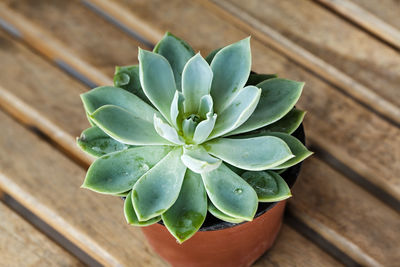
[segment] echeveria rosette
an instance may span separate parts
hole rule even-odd
[[[85,151],[98,158],[89,168],[83,187],[100,193],[127,197],[124,206],[125,216],[129,224],[140,226],[146,226],[161,220],[178,241],[182,242],[194,235],[204,222],[207,212],[222,220],[235,223],[253,220],[259,202],[273,202],[283,200],[291,196],[290,190],[278,173],[300,162],[311,154],[300,141],[291,135],[301,123],[305,113],[294,108],[303,88],[303,83],[282,79],[277,76],[251,73],[251,55],[249,38],[214,51],[205,59],[185,42],[168,32],[152,52],[139,49],[139,66],[117,67],[114,79],[114,87],[108,86],[99,87],[81,95],[84,106],[92,127],[84,131],[77,144]]]

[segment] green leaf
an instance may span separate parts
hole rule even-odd
[[[182,91],[185,97],[184,105],[186,114],[194,114],[198,111],[201,98],[205,95],[209,95],[213,74],[211,69],[208,64],[199,53],[198,53],[189,60],[185,66],[183,70],[182,79]]]
[[[291,134],[299,127],[302,122],[306,112],[298,109],[293,108],[293,109],[282,118],[277,121],[258,130],[259,133],[272,132],[281,132],[289,134]]]
[[[223,164],[221,164],[220,167],[210,172],[206,172],[201,174],[205,185],[208,196],[212,202],[219,210],[228,215],[236,218],[240,218],[244,220],[251,221],[253,218],[256,212],[258,204],[258,200],[257,195],[253,188],[239,176]]]
[[[206,119],[207,118],[207,114],[212,113],[210,114],[214,113],[213,106],[213,101],[211,95],[205,95],[200,99],[199,103],[198,114],[202,119]]]
[[[181,86],[182,74],[184,67],[187,62],[195,53],[191,47],[183,40],[175,36],[168,32],[164,36],[162,40],[155,46],[153,52],[157,53],[165,57],[171,65],[175,79],[177,89],[181,91]]]
[[[112,196],[125,197],[132,191],[130,190],[128,191],[120,193],[112,194],[111,193]]]
[[[214,206],[211,201],[209,201],[208,206],[208,210],[212,215],[221,220],[232,223],[240,223],[244,221],[244,220],[240,218],[236,218],[228,215],[224,213],[218,209]]]
[[[182,128],[182,122],[184,114],[184,101],[185,99],[182,93],[178,91],[176,91],[172,102],[171,105],[170,113],[171,119],[172,124],[174,125],[176,129],[181,130]]]
[[[209,138],[210,139],[218,137],[228,133],[239,127],[249,118],[256,108],[258,102],[260,98],[261,90],[254,86],[249,86],[242,89],[236,96],[230,104],[222,113],[218,114],[218,118],[216,122],[213,130]]]
[[[211,133],[214,127],[217,118],[217,114],[208,113],[207,115],[207,119],[200,122],[197,126],[194,133],[193,140],[194,143],[199,144],[203,143],[208,137]]]
[[[123,151],[112,153],[98,158],[88,169],[84,183],[82,187],[101,193],[108,194],[114,194],[126,192],[131,189],[138,179],[165,156],[171,149],[166,146],[145,146],[141,147],[131,148]]]
[[[171,67],[168,61],[162,56],[139,48],[139,74],[142,87],[147,97],[151,102],[162,114],[166,118],[168,122],[171,122],[170,117],[170,108],[176,89],[174,77]]]
[[[284,200],[292,196],[290,190],[290,189],[284,179],[278,174],[272,171],[258,171],[256,172],[250,171],[243,173],[241,177],[248,183],[253,187],[257,194],[258,198],[260,202],[275,202],[279,201]]]
[[[287,114],[294,106],[300,97],[304,83],[278,78],[267,80],[257,85],[262,89],[261,97],[257,107],[254,112],[246,122],[238,128],[230,133],[230,135],[237,134],[254,130],[265,126],[275,122]]]
[[[249,85],[253,85],[255,86],[264,81],[270,79],[274,78],[278,78],[278,75],[276,74],[262,74],[250,73],[249,77],[247,81],[246,86]]]
[[[173,143],[178,145],[182,145],[185,144],[185,143],[182,137],[178,135],[176,129],[171,126],[160,118],[157,117],[157,115],[154,115],[154,127],[156,131],[160,136],[169,141]]]
[[[125,109],[111,105],[105,105],[95,111],[91,116],[92,119],[100,129],[116,140],[123,143],[133,145],[170,145],[172,144],[159,135],[154,128],[153,123],[143,119],[142,117],[139,117]]]
[[[162,214],[174,204],[179,195],[186,170],[186,166],[182,162],[180,158],[182,154],[182,148],[177,148],[172,151],[157,164],[141,177],[133,187],[133,206],[140,221],[144,221],[158,216]]]
[[[216,49],[210,52],[205,59],[207,62],[207,63],[211,65],[211,63],[215,56],[223,47]]]
[[[288,134],[284,133],[274,132],[270,132],[272,133],[266,133],[266,135],[271,136],[277,137],[281,139],[287,144],[294,155],[295,157],[279,165],[272,168],[273,169],[279,169],[288,168],[297,164],[313,154],[313,152],[309,151],[298,139]]]
[[[273,168],[281,164],[294,157],[286,143],[279,138],[272,136],[264,136],[245,139],[237,139],[219,138],[208,142],[204,144],[205,149],[211,154],[236,167],[247,170],[264,170]]]
[[[153,224],[156,223],[161,220],[161,217],[159,216],[152,218],[146,221],[139,221],[135,212],[132,201],[132,191],[130,191],[125,200],[124,207],[124,213],[126,221],[131,225],[138,226],[148,226]]]
[[[139,72],[139,66],[137,65],[133,65],[129,66],[118,66],[115,68],[114,79],[114,86],[117,87],[121,88],[136,95],[137,96],[145,102],[150,105],[152,105],[151,103],[144,93],[140,83]]]
[[[196,130],[197,122],[195,121],[196,119],[193,114],[187,118],[183,120],[182,125],[182,130],[184,138],[187,142],[191,142],[193,138],[195,130]]]
[[[90,115],[94,112],[101,107],[105,105],[112,105],[117,106],[123,108],[147,121],[152,122],[154,114],[159,114],[156,110],[144,102],[138,97],[133,94],[126,91],[120,88],[113,87],[109,86],[105,86],[101,87],[98,87],[89,91],[89,92],[80,95],[83,102],[86,111]]]
[[[192,171],[198,173],[208,172],[213,170],[219,167],[222,161],[208,154],[206,150],[201,146],[184,146],[184,152],[181,158],[182,162]]]
[[[163,221],[168,230],[172,233],[179,243],[182,243],[194,235],[199,229],[205,220],[207,212],[207,196],[201,176],[187,169],[180,193],[178,198],[171,208],[168,209],[162,216]]]
[[[226,106],[230,103],[233,98],[244,86],[249,76],[251,65],[251,61],[250,38],[246,38],[236,43],[230,45],[223,48],[216,54],[211,63],[211,68],[213,72],[213,79],[211,87],[211,93],[214,103],[214,108],[217,114],[223,111]]]
[[[85,130],[84,130],[79,138],[77,138],[77,143],[80,148],[85,152],[95,157],[99,157],[110,153],[127,149],[129,146],[125,144],[119,142],[113,139],[106,134],[99,128],[96,126],[94,126]]]

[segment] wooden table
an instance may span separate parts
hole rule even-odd
[[[112,84],[114,66],[137,64],[137,46],[150,49],[168,30],[188,41],[205,55],[213,49],[252,35],[253,70],[265,73],[277,73],[281,76],[307,82],[298,106],[308,111],[305,121],[308,145],[317,153],[304,163],[301,176],[293,191],[294,196],[289,203],[284,227],[273,249],[256,262],[254,266],[335,266],[340,265],[399,266],[400,262],[400,30],[400,4],[394,0],[289,0],[211,0],[207,1],[161,0],[114,0],[54,1],[5,0],[0,3],[0,166],[0,187],[3,202],[0,202],[0,266],[71,266],[84,264],[114,266],[163,266],[168,265],[151,251],[138,228],[128,226],[123,219],[122,203],[118,198],[99,195],[79,188],[91,159],[80,151],[75,144],[75,137],[88,126],[79,95],[94,86]]]

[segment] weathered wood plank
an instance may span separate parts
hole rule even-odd
[[[79,136],[81,131],[90,126],[84,115],[84,110],[78,94],[85,92],[86,88],[80,83],[37,55],[27,48],[17,43],[4,33],[0,31],[0,56],[2,64],[0,64],[0,103],[2,107],[26,124],[36,127],[56,142],[64,149],[77,157],[82,161],[88,164],[92,163],[92,157],[88,156],[84,153],[76,146],[75,137]]]
[[[383,43],[315,3],[311,1],[299,1],[293,0],[285,1],[269,0],[265,1],[257,0],[246,2],[238,0],[213,0],[214,4],[204,1],[210,9],[223,14],[229,20],[261,40],[265,41],[306,67],[342,88],[348,93],[400,124],[400,91],[398,85],[400,81],[400,54]]]
[[[289,203],[289,208],[292,214],[351,257],[363,266],[395,266],[392,264],[400,262],[400,254],[397,250],[400,246],[400,214],[390,208],[339,173],[321,161],[315,158],[311,158],[305,162],[298,182],[295,186],[293,192],[293,198]]]
[[[15,198],[26,207],[72,241],[89,254],[102,263],[108,266],[165,266],[164,262],[149,249],[139,228],[128,226],[123,217],[123,203],[119,198],[104,196],[79,188],[84,176],[84,171],[48,144],[44,142],[0,111],[0,126],[3,130],[0,136],[0,187]],[[288,255],[292,256],[290,260],[294,262],[302,262],[306,260],[316,267],[321,261],[333,266],[338,263],[317,247],[294,231],[287,228],[277,244],[277,248],[271,250],[267,256],[262,258],[261,263],[270,259],[281,259]],[[303,246],[296,249],[292,248],[301,242]]]
[[[258,72],[271,73],[278,73],[283,77],[306,81],[306,87],[299,105],[309,111],[306,122],[308,136],[311,142],[326,150],[338,159],[356,171],[371,182],[396,198],[400,200],[400,182],[396,174],[400,172],[400,151],[395,151],[389,148],[400,146],[400,132],[398,128],[385,121],[375,114],[346,96],[328,84],[322,81],[278,53],[256,40],[252,40],[252,46],[253,56],[253,69]],[[186,39],[205,54],[213,48],[222,46],[246,36],[247,35],[196,2],[187,2],[179,0],[163,1],[131,1],[119,0],[111,2],[107,0],[90,0],[114,16],[120,18],[123,23],[142,34],[148,39],[154,42],[162,37],[164,31],[169,30]],[[153,28],[153,32],[144,32],[136,25],[140,23]],[[196,31],[191,27],[182,27],[182,25],[196,25]]]
[[[253,267],[278,266],[286,267],[305,266],[311,267],[328,266],[341,266],[341,264],[333,259],[329,256],[321,251],[315,244],[309,242],[306,238],[302,236],[290,227],[284,224],[276,242],[270,251],[265,254],[258,260],[254,263]],[[281,251],[284,253],[275,253]],[[308,255],[305,258],[304,255]]]
[[[0,17],[6,21],[12,22],[16,28],[20,29],[23,39],[28,42],[38,50],[45,55],[56,61],[61,61],[65,62],[86,76],[95,83],[105,85],[113,83],[110,78],[113,74],[116,65],[127,65],[137,63],[137,56],[138,46],[147,48],[145,45],[130,37],[82,5],[77,0],[67,1],[51,1],[43,0],[35,1],[33,9],[31,1],[16,1],[8,0],[0,3]],[[17,10],[25,16],[12,12],[13,10]],[[112,58],[108,57],[110,53],[114,54]],[[77,53],[80,57],[76,57]]]
[[[351,1],[339,0],[317,0],[322,4],[341,14],[372,33],[400,49],[400,19],[399,15],[400,11],[400,6],[398,1],[394,0],[382,0],[377,3],[376,1],[366,0],[355,0]]]
[[[0,265],[5,266],[84,266],[82,263],[65,251],[43,234],[37,230],[27,222],[1,202],[0,203]]]

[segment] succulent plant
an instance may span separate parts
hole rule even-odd
[[[115,68],[114,86],[101,86],[81,95],[85,110],[92,127],[84,131],[77,142],[82,149],[97,158],[88,170],[83,187],[100,193],[126,197],[124,209],[127,222],[133,225],[146,226],[161,220],[178,242],[183,242],[195,234],[204,222],[207,212],[222,220],[235,223],[252,220],[255,215],[259,202],[275,202],[291,197],[290,190],[279,173],[303,160],[311,154],[300,141],[290,135],[301,123],[305,112],[294,107],[301,94],[304,83],[279,78],[275,75],[256,74],[251,72],[250,37],[212,52],[205,59],[185,42],[168,32],[151,52],[139,49],[139,65]]]

